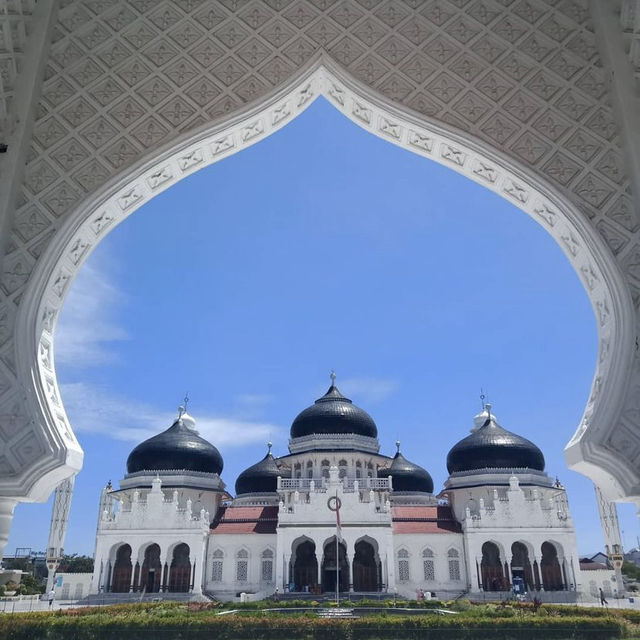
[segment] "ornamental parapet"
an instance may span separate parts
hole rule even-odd
[[[167,498],[161,488],[162,481],[156,477],[152,483],[152,488],[143,496],[137,489],[133,494],[131,502],[126,505],[116,495],[110,505],[102,512],[99,524],[99,531],[116,530],[149,529],[183,529],[208,531],[210,522],[210,513],[204,509],[194,514],[192,508],[192,502],[189,498],[183,506],[180,505],[177,491],[173,491],[171,499]]]
[[[493,502],[487,501],[482,496],[479,500],[479,506],[475,511],[466,506],[464,528],[492,528],[510,526],[516,523],[521,527],[573,529],[566,493],[563,489],[535,488],[527,494],[521,488],[517,477],[512,476],[509,481],[509,488],[505,494],[500,494],[497,489],[493,491]]]

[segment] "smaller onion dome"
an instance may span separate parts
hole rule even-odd
[[[383,478],[390,476],[392,477],[392,487],[394,492],[414,492],[433,493],[433,481],[429,473],[423,468],[407,460],[400,452],[400,442],[396,441],[397,451],[390,466],[386,468],[378,470],[378,477]]]
[[[353,404],[351,400],[342,395],[335,385],[335,374],[331,373],[332,383],[325,395],[316,400],[314,404],[302,411],[293,421],[290,432],[291,438],[296,438],[316,434],[351,434],[375,438],[377,437],[377,427],[371,416],[366,412]]]
[[[450,451],[447,457],[447,466],[449,473],[469,471],[484,469],[530,469],[544,472],[545,462],[544,457],[540,449],[533,443],[527,439],[504,429],[498,423],[496,418],[491,412],[491,405],[487,404],[485,410],[474,418],[474,427],[471,434],[456,444]]]
[[[277,465],[276,461],[271,452],[272,445],[269,441],[267,454],[262,460],[248,468],[239,475],[236,481],[235,486],[236,495],[251,493],[271,493],[277,491],[277,477],[284,475]]]
[[[201,472],[215,474],[221,474],[223,467],[223,459],[217,448],[199,435],[195,429],[195,421],[192,417],[187,415],[181,406],[179,416],[167,430],[146,440],[135,447],[127,459],[127,470],[129,474],[142,471],[180,470]]]

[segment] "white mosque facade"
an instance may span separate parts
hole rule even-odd
[[[135,447],[127,461],[127,472],[117,491],[108,486],[101,494],[92,593],[190,592],[229,601],[246,592],[256,598],[289,593],[335,593],[338,583],[341,593],[387,593],[414,599],[419,589],[441,598],[511,591],[516,584],[546,600],[561,591],[567,600],[583,589],[574,529],[564,488],[544,473],[544,455],[532,442],[502,428],[488,405],[475,419],[471,434],[452,447],[447,459],[449,474],[443,491],[435,496],[430,473],[405,458],[399,449],[393,458],[381,454],[374,419],[342,395],[333,383],[325,395],[298,415],[291,426],[289,454],[275,459],[270,449],[263,459],[239,475],[232,498],[221,478],[223,459],[216,448],[197,434],[194,420],[182,411],[172,427]]]

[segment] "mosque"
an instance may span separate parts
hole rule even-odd
[[[176,421],[165,431],[137,445],[127,459],[127,472],[116,491],[109,485],[101,493],[92,593],[186,592],[229,600],[244,592],[261,598],[277,594],[335,592],[337,585],[343,594],[384,592],[414,599],[418,591],[433,592],[440,598],[511,590],[515,583],[547,599],[561,590],[569,601],[582,587],[575,534],[564,487],[546,475],[544,455],[534,443],[501,427],[489,404],[474,419],[471,433],[454,445],[447,456],[448,480],[437,495],[429,472],[403,455],[399,442],[393,458],[380,453],[377,427],[372,417],[339,392],[333,375],[329,390],[296,417],[291,426],[288,455],[276,458],[269,447],[265,457],[242,472],[236,480],[234,498],[222,480],[223,460],[217,448],[197,434],[194,419],[181,407]]]

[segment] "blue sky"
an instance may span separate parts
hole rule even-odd
[[[581,554],[598,551],[603,545],[591,481],[567,469],[562,451],[582,416],[595,366],[597,339],[594,316],[583,287],[559,247],[533,220],[498,196],[446,168],[398,148],[360,129],[320,99],[295,121],[265,141],[193,175],[148,203],[107,237],[84,265],[66,302],[56,334],[56,362],[61,391],[72,424],[85,450],[85,465],[77,480],[66,545],[67,552],[93,553],[99,492],[109,478],[116,482],[124,475],[127,455],[138,442],[168,427],[187,389],[199,430],[220,449],[226,463],[222,476],[231,490],[238,474],[263,456],[267,440],[273,440],[275,454],[285,454],[289,427],[296,415],[327,389],[330,369],[336,369],[340,389],[376,419],[383,453],[392,454],[398,438],[406,457],[430,470],[439,491],[446,477],[446,453],[470,431],[482,387],[502,425],[536,442],[546,456],[548,473],[567,485]],[[18,547],[46,548],[51,505],[18,505],[7,553]],[[635,545],[639,527],[631,505],[619,509],[627,547]]]

